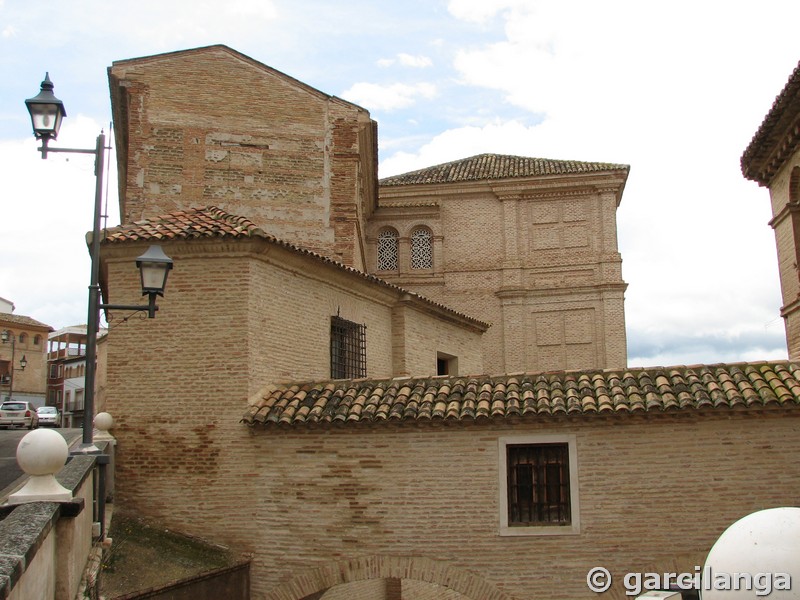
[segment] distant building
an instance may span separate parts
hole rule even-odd
[[[13,313],[15,307],[13,303],[3,298],[0,298],[0,313],[10,314]]]
[[[26,316],[0,311],[0,332],[7,341],[0,342],[0,391],[3,400],[11,398],[18,400],[26,400],[37,406],[44,405],[46,394],[46,343],[48,334],[52,331],[52,327]],[[0,305],[13,308],[13,304],[4,300]]]
[[[63,328],[50,334],[48,342],[47,360],[48,364],[47,395],[47,404],[58,408],[62,415],[62,423],[64,427],[81,427],[84,418],[86,352],[86,325]],[[102,329],[98,336],[97,354],[98,374],[96,378],[96,388],[100,388],[101,378],[100,373],[105,374],[105,346],[102,342],[105,338],[106,330]],[[95,405],[95,412],[100,412],[104,409],[99,401]]]

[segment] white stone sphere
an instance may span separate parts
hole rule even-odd
[[[105,412],[100,412],[95,416],[94,421],[94,425],[98,430],[103,431],[109,431],[113,426],[113,417],[109,413]]]
[[[58,432],[48,429],[36,429],[26,434],[19,442],[16,454],[18,463],[24,472],[30,475],[41,475],[54,474],[61,470],[65,464],[69,453],[66,441]]]
[[[746,516],[732,524],[719,538],[710,550],[703,571],[704,579],[701,596],[703,600],[767,597],[773,600],[800,600],[800,507],[782,507],[759,511]],[[740,579],[740,589],[715,589],[719,586],[714,581],[721,574],[746,574],[754,578],[751,590],[745,589],[745,579]],[[786,580],[778,574],[787,574],[791,580],[791,590],[775,589],[778,578]],[[767,586],[772,592],[767,596]]]

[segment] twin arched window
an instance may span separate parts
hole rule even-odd
[[[433,269],[433,236],[431,230],[426,227],[421,226],[414,229],[411,234],[411,269]],[[377,240],[377,271],[398,271],[399,241],[399,233],[393,228],[385,228],[379,232]]]

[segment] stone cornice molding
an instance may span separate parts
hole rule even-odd
[[[437,197],[459,197],[490,194],[501,200],[516,197],[520,199],[535,199],[610,193],[614,195],[619,205],[627,177],[627,170],[595,173],[577,173],[553,176],[541,176],[508,180],[485,180],[449,183],[421,184],[412,184],[400,186],[379,187],[379,207],[383,207],[385,202],[390,206],[407,203],[396,200],[400,198],[408,199],[408,203],[420,202],[419,198],[424,198],[430,203]]]
[[[800,212],[800,202],[789,202],[782,208],[780,212],[771,219],[768,224],[774,229],[784,220],[791,214]]]

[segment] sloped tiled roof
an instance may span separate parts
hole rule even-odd
[[[230,236],[237,237],[266,236],[263,231],[246,218],[230,214],[213,205],[207,207],[179,211],[150,220],[137,221],[129,225],[107,229],[105,240],[111,242],[141,240],[155,241],[159,240]]]
[[[178,211],[152,219],[144,220],[106,230],[103,242],[114,243],[134,241],[147,241],[154,242],[172,240],[184,240],[200,238],[228,237],[241,238],[256,237],[348,272],[359,277],[413,298],[425,304],[454,315],[480,329],[488,329],[489,324],[454,310],[414,292],[405,289],[325,256],[274,237],[268,234],[244,217],[233,215],[215,206]]]
[[[514,417],[550,417],[574,415],[657,413],[672,411],[751,409],[770,407],[800,407],[800,366],[787,362],[707,365],[595,371],[569,371],[501,376],[443,377],[379,380],[342,380],[281,387],[257,399],[244,414],[242,421],[250,426],[302,426],[409,421],[416,422],[501,420]]]
[[[0,321],[6,323],[14,324],[23,327],[41,328],[50,331],[54,330],[51,326],[24,315],[17,315],[6,313],[0,313]]]
[[[763,186],[767,186],[789,156],[793,154],[800,145],[800,63],[798,63],[784,88],[776,98],[770,110],[741,158],[741,166],[744,177],[757,182]]]
[[[488,154],[479,155],[381,179],[378,184],[385,186],[450,183],[483,180],[492,180],[550,175],[556,175],[611,171],[629,171],[629,166],[607,163],[556,160],[508,155]]]

